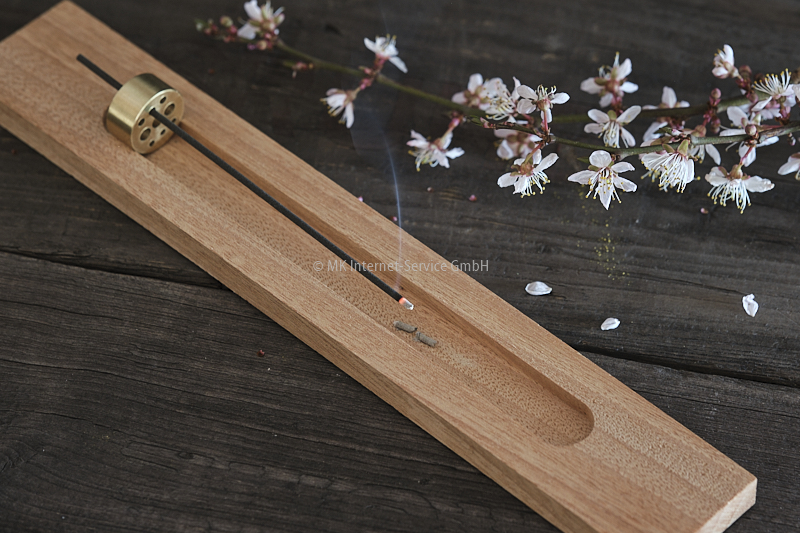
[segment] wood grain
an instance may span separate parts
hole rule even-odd
[[[797,184],[773,174],[792,150],[779,145],[760,154],[754,171],[779,183],[774,193],[757,196],[745,215],[712,206],[700,182],[676,198],[645,186],[605,213],[563,180],[570,173],[567,153],[553,170],[554,181],[536,201],[517,201],[493,184],[504,163],[494,160],[484,132],[457,130],[454,144],[468,151],[450,170],[425,168],[418,174],[401,146],[410,127],[434,136],[447,123],[435,108],[385,92],[378,101],[392,112],[385,132],[396,164],[404,228],[449,260],[491,259],[491,270],[471,275],[575,347],[599,350],[613,358],[591,355],[592,359],[759,477],[759,502],[730,531],[794,531],[798,521],[796,404],[781,402],[797,391],[611,359],[619,357],[762,381],[797,384],[797,234]],[[125,464],[106,457],[104,474],[118,477],[112,492],[94,491],[92,519],[59,514],[59,507],[75,500],[59,474],[0,480],[9,503],[23,486],[29,495],[24,506],[0,505],[0,518],[12,518],[13,531],[106,530],[120,518],[135,529],[137,516],[148,530],[172,530],[209,520],[225,531],[263,528],[307,532],[326,520],[340,530],[553,531],[485,479],[474,485],[447,474],[465,467],[454,457],[443,470],[416,458],[418,449],[437,450],[422,434],[408,441],[405,420],[396,414],[381,425],[359,430],[358,420],[331,446],[318,433],[339,433],[342,416],[327,410],[310,422],[286,421],[308,438],[295,439],[279,470],[266,471],[258,482],[269,485],[269,496],[254,508],[252,496],[262,493],[255,482],[250,493],[208,491],[215,483],[230,487],[242,482],[232,470],[194,470],[169,484],[184,496],[175,500],[151,478],[152,499],[131,490],[140,479],[126,478]],[[460,89],[473,71],[557,84],[571,93],[576,113],[596,103],[576,90],[577,83],[617,49],[632,58],[640,92],[630,96],[631,103],[656,103],[663,84],[675,87],[681,98],[702,102],[708,89],[710,53],[727,41],[735,47],[738,61],[776,72],[792,57],[792,5],[768,0],[756,12],[741,3],[637,3],[637,7],[583,2],[567,5],[537,3],[521,14],[515,2],[454,3],[438,17],[403,15],[418,31],[416,39],[396,23],[386,26],[400,38],[401,55],[412,69],[404,79],[446,96]],[[82,5],[354,194],[386,216],[397,215],[395,189],[388,171],[319,107],[317,100],[330,86],[345,86],[351,81],[325,72],[307,73],[293,80],[272,57],[209,41],[193,33],[191,17],[241,13],[240,4],[221,5],[217,0],[163,4],[82,0]],[[6,251],[84,267],[64,270],[63,284],[75,283],[100,270],[214,286],[218,283],[10,135],[0,130],[0,246]],[[370,59],[359,54],[363,35],[383,31],[387,7],[369,1],[349,2],[343,10],[324,2],[292,0],[282,36],[302,49],[354,65]],[[294,413],[313,413],[332,402],[351,413],[381,411],[380,401],[366,393],[353,400],[335,395],[328,374],[313,372],[315,357],[282,329],[261,328],[252,348],[288,352],[302,390],[279,405]],[[102,448],[81,448],[85,426],[74,412],[67,418],[37,420],[45,432],[59,421],[62,439],[77,444],[53,449],[52,462],[73,465],[69,477],[77,484],[96,483],[93,469],[80,468],[102,457]],[[59,315],[41,315],[21,338],[10,324],[20,308],[3,301],[2,342],[21,354],[39,356],[43,345],[57,349]],[[247,358],[224,313],[205,323],[206,357],[218,349],[226,362]],[[78,392],[52,388],[36,373],[14,364],[4,370],[0,383],[13,379],[37,401],[47,396],[56,406]],[[55,2],[51,0],[3,1],[0,36],[7,36]],[[318,485],[302,496],[286,478],[300,479],[324,463],[321,477],[346,475],[353,492]],[[147,332],[166,344],[172,341],[171,329],[192,330],[193,311],[173,311],[169,320],[148,322]],[[123,276],[104,279],[120,289],[110,299],[145,314],[164,299],[135,300]],[[207,372],[196,382],[175,381],[174,387],[189,394],[199,386],[219,398],[229,393]],[[98,333],[79,348],[82,358],[102,358],[115,341]],[[376,450],[372,466],[363,460],[372,438],[407,458],[379,466],[385,455]],[[551,299],[530,299],[520,288],[537,278],[556,287]],[[181,413],[138,404],[143,432],[148,419],[177,420]],[[204,440],[212,454],[247,455],[246,445]],[[755,291],[762,306],[755,320],[741,314],[740,296]],[[187,440],[181,432],[164,431],[155,446],[178,450]],[[519,23],[543,12],[553,13],[537,32],[518,32]],[[620,315],[624,326],[613,332],[599,332],[596,325],[610,314]],[[3,271],[9,284],[21,283],[29,266]],[[220,404],[214,412],[231,419],[240,416],[239,405]],[[50,303],[46,271],[31,289]],[[337,451],[360,442],[364,431],[362,454],[347,456]],[[39,437],[30,431],[10,447],[32,445]],[[93,413],[100,419],[120,407],[110,402]],[[85,313],[109,303],[85,298]],[[270,431],[254,429],[252,441],[266,442]],[[94,382],[100,387],[114,376],[97,372]],[[740,23],[744,11],[759,40]],[[142,377],[115,386],[132,387],[149,379]],[[392,489],[411,482],[406,497]],[[364,106],[358,108],[356,126],[366,118]],[[99,289],[90,284],[80,286],[87,296]],[[170,349],[180,365],[180,342]],[[606,31],[619,24],[625,32]],[[54,381],[70,376],[48,375]]]
[[[313,261],[330,259],[310,239],[257,201],[181,143],[172,143],[146,160],[108,138],[91,110],[102,108],[103,88],[72,60],[82,52],[122,80],[143,69],[154,73],[183,92],[188,106],[185,128],[353,255],[367,262],[389,264],[399,255],[395,227],[184,81],[66,1],[4,43],[3,104],[0,114],[4,125],[273,318],[565,531],[722,531],[755,502],[755,478],[460,272],[406,272],[394,281],[418,307],[412,319],[442,342],[433,354],[387,326],[400,310],[354,273],[315,273],[310,267]],[[442,264],[445,260],[402,232],[403,257],[416,264]],[[66,87],[80,87],[80,97],[66,96]]]
[[[5,377],[0,416],[0,511],[6,531],[24,531],[114,529],[120,531],[217,530],[436,531],[557,531],[533,512],[308,347],[295,340],[280,326],[228,291],[69,266],[0,253],[0,307],[5,341],[0,347],[0,372]],[[797,389],[665,368],[587,353],[588,357],[754,473],[760,479],[758,504],[728,530],[734,532],[791,531],[800,519],[797,415],[800,399]]]

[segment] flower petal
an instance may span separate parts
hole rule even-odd
[[[747,167],[755,161],[756,157],[756,149],[750,147],[745,144],[741,144],[739,150],[739,154],[745,167]]]
[[[611,170],[618,173],[620,172],[624,172],[628,171],[635,170],[635,168],[632,164],[622,161],[624,162],[619,162],[611,166]]]
[[[507,187],[514,184],[517,180],[518,176],[513,176],[512,173],[507,173],[498,178],[497,184],[502,188]]]
[[[613,196],[614,187],[601,182],[596,191],[602,204],[606,210],[608,210]]]
[[[617,318],[608,318],[601,324],[600,328],[604,331],[616,329],[621,323]]]
[[[237,36],[248,40],[253,40],[256,36],[256,29],[248,22],[241,27],[237,31]]]
[[[352,102],[345,107],[344,113],[345,123],[347,128],[351,128],[354,122],[354,107]]]
[[[716,148],[713,144],[705,145],[705,151],[707,155],[711,156],[711,157],[718,166],[721,161],[720,154]]]
[[[536,281],[528,284],[525,288],[525,291],[529,294],[536,296],[546,295],[552,293],[552,288],[546,284],[540,281]]]
[[[745,130],[732,128],[733,129],[725,129],[720,132],[720,136],[728,136],[741,135],[745,133]]]
[[[613,100],[614,96],[612,93],[607,93],[601,97],[600,102],[600,106],[604,108],[609,106]]]
[[[558,156],[556,153],[552,153],[542,159],[540,163],[536,167],[536,171],[542,171],[552,166],[558,160]]]
[[[783,175],[789,174],[798,171],[800,168],[800,152],[789,157],[787,162],[779,168],[778,174]]]
[[[616,186],[625,192],[635,192],[637,189],[637,185],[633,182],[624,178],[617,176],[614,180],[614,185]]]
[[[448,158],[453,159],[454,159],[461,156],[465,153],[463,149],[458,147],[447,151],[445,154]]]
[[[258,5],[257,0],[253,0],[244,3],[244,8],[247,14],[250,19],[258,21],[262,21],[263,17],[262,12]]]
[[[635,146],[636,142],[634,137],[629,131],[624,128],[621,128],[620,131],[623,141],[626,147]]]
[[[747,190],[751,192],[764,192],[774,189],[774,184],[770,180],[763,178],[759,176],[752,176],[744,181],[744,185]]]
[[[670,87],[664,85],[662,92],[662,103],[668,107],[673,109],[676,105],[677,101],[677,97],[675,91]]]
[[[379,49],[377,45],[377,42],[378,38],[376,38],[376,42],[374,42],[367,38],[364,38],[364,43],[367,48],[371,51],[375,53],[377,53]]]
[[[643,137],[643,141],[647,141],[658,138],[660,134],[656,135],[656,131],[662,127],[666,126],[668,124],[665,122],[653,122],[650,126],[646,131]]]
[[[521,85],[516,88],[517,93],[522,97],[534,100],[538,99],[536,92],[530,87],[526,85]]]
[[[604,124],[610,121],[608,114],[602,111],[595,109],[590,109],[587,114],[592,120],[599,124]]]
[[[586,79],[581,82],[580,89],[590,94],[597,94],[601,91],[602,87],[596,84],[594,76]]]
[[[593,176],[595,176],[596,172],[589,170],[584,170],[573,174],[568,177],[568,181],[574,182],[585,185],[589,184]]]
[[[535,110],[536,110],[536,106],[529,100],[525,99],[521,99],[517,105],[517,112],[524,114],[528,114]]]
[[[705,176],[705,180],[713,186],[717,186],[724,185],[729,181],[727,177],[727,172],[720,167],[713,167],[709,173]]]
[[[622,79],[627,77],[632,71],[632,64],[630,59],[626,58],[621,65],[620,64],[617,70],[617,79]]]
[[[734,54],[733,50],[731,46],[727,44],[726,43],[723,47],[724,55],[725,55],[725,59],[732,64],[734,64],[735,63],[734,58]]]
[[[511,148],[507,140],[504,139],[498,147],[497,152],[496,151],[498,157],[505,160],[511,159],[515,154]]]
[[[397,56],[389,57],[389,61],[393,64],[401,71],[404,73],[407,73],[407,68],[404,62]]]
[[[758,311],[759,305],[754,298],[754,294],[750,294],[743,297],[742,300],[743,307],[745,311],[749,316],[754,317]]]
[[[468,84],[468,90],[474,93],[479,86],[483,84],[483,76],[479,73],[475,73],[470,76]]]
[[[603,131],[603,127],[601,124],[593,123],[589,123],[584,126],[584,130],[586,133],[601,134]]]
[[[559,92],[561,93],[555,93],[550,99],[551,103],[554,104],[562,104],[566,102],[570,99],[570,97],[567,93],[563,92]]]
[[[607,167],[611,164],[613,160],[611,155],[607,151],[601,150],[597,150],[592,153],[589,158],[591,165],[601,168]]]
[[[748,119],[747,115],[741,108],[737,107],[727,107],[727,113],[728,117],[732,124],[736,126],[743,126],[748,123]]]
[[[631,122],[638,116],[641,111],[641,106],[635,105],[629,108],[620,115],[617,120],[621,124],[627,124]]]
[[[634,83],[627,81],[620,86],[621,90],[626,93],[632,93],[637,91],[638,89],[638,85]]]

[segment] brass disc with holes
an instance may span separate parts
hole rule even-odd
[[[122,86],[112,100],[106,114],[106,126],[109,132],[142,154],[148,154],[163,146],[172,135],[171,131],[149,114],[152,108],[179,125],[184,113],[184,104],[181,94],[152,74],[142,74],[133,78]]]

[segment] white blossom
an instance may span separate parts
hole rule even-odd
[[[752,111],[760,111],[773,101],[780,106],[786,106],[790,108],[796,104],[795,90],[795,86],[790,84],[791,78],[791,74],[787,68],[780,76],[773,74],[768,74],[763,81],[755,83],[753,87],[757,90],[766,93],[769,97],[758,102],[753,106]]]
[[[605,146],[617,148],[619,145],[619,139],[621,135],[626,147],[630,147],[635,145],[635,140],[632,134],[623,127],[630,123],[637,117],[641,110],[640,106],[636,105],[631,107],[625,111],[618,117],[615,111],[611,110],[607,113],[599,110],[593,109],[588,112],[588,116],[595,121],[595,124],[586,124],[584,128],[584,132],[597,134],[602,136]]]
[[[493,78],[485,81],[480,73],[471,74],[466,90],[456,93],[451,97],[452,101],[459,104],[477,108],[486,111],[487,117],[493,120],[504,120],[516,123],[512,115],[516,112],[516,102],[519,98],[516,89],[519,85],[519,81],[515,77],[515,90],[510,92],[501,78]]]
[[[452,132],[448,131],[441,137],[433,141],[429,141],[420,134],[412,130],[411,132],[412,140],[408,141],[407,145],[413,148],[409,153],[416,158],[416,167],[418,172],[421,165],[428,164],[432,167],[439,165],[449,169],[449,159],[454,159],[464,154],[464,150],[460,148],[447,149],[452,140]]]
[[[742,304],[745,311],[749,316],[754,317],[758,311],[759,305],[754,298],[754,294],[750,294],[743,297],[742,300]]]
[[[555,87],[547,89],[541,85],[535,90],[526,85],[520,85],[515,88],[515,92],[519,95],[520,99],[517,105],[517,112],[524,114],[529,114],[536,110],[540,110],[542,121],[549,124],[552,120],[552,114],[551,110],[554,104],[562,104],[568,101],[570,97],[567,93],[561,92],[557,92]]]
[[[514,194],[519,193],[523,197],[536,194],[533,190],[534,185],[539,188],[539,192],[543,192],[545,183],[549,183],[549,179],[544,171],[555,163],[559,155],[552,153],[542,159],[541,151],[538,150],[523,158],[520,158],[515,161],[511,172],[505,174],[498,178],[497,184],[501,187],[515,186]]]
[[[494,78],[484,83],[484,88],[488,98],[488,105],[485,110],[488,118],[494,120],[503,120],[511,122],[516,122],[513,116],[517,108],[517,102],[519,98],[518,88],[520,87],[520,82],[514,77],[515,87],[511,93],[500,78]]]
[[[374,52],[379,59],[384,60],[388,60],[404,73],[407,73],[407,68],[405,64],[398,56],[398,52],[396,46],[396,37],[388,35],[385,37],[377,36],[374,42],[364,37],[364,44],[370,51]]]
[[[569,176],[567,180],[590,186],[588,196],[594,192],[594,197],[598,197],[604,207],[608,209],[612,199],[620,200],[616,189],[620,189],[624,192],[634,192],[637,188],[636,184],[618,175],[618,173],[634,170],[633,166],[626,162],[620,162],[613,164],[613,158],[607,151],[597,150],[590,155],[590,170],[580,171]]]
[[[765,192],[773,189],[774,185],[770,180],[755,176],[749,176],[741,171],[741,165],[735,165],[729,174],[724,167],[719,166],[712,168],[705,178],[713,187],[709,193],[715,202],[725,207],[727,200],[733,200],[741,213],[750,203],[748,192]]]
[[[600,326],[601,330],[606,331],[616,329],[622,323],[616,318],[607,318]]]
[[[514,158],[525,157],[534,151],[539,149],[539,143],[543,140],[538,135],[526,133],[521,131],[506,129],[493,130],[496,137],[503,139],[497,149],[497,154],[501,159],[508,160]]]
[[[546,295],[552,293],[552,288],[546,284],[540,281],[536,281],[528,284],[525,288],[525,291],[529,294],[536,296]]]
[[[800,153],[795,153],[789,157],[787,162],[779,168],[778,174],[783,175],[789,174],[795,171],[795,178],[800,180]]]
[[[613,64],[611,67],[604,66],[600,68],[598,76],[585,79],[580,86],[581,90],[591,94],[598,94],[601,96],[600,103],[600,107],[608,107],[615,99],[621,100],[625,93],[631,93],[638,90],[638,85],[631,82],[627,81],[627,77],[632,71],[632,64],[630,59],[625,59],[621,65],[619,63],[619,53],[617,53]]]
[[[358,90],[345,91],[340,89],[332,88],[327,91],[327,97],[322,99],[329,107],[329,114],[332,116],[342,115],[339,123],[345,123],[347,128],[352,127],[354,120],[354,109],[353,102],[357,96]]]
[[[653,109],[671,109],[685,107],[689,107],[689,102],[685,101],[678,102],[675,91],[670,87],[664,85],[662,92],[662,100],[659,106],[646,105],[642,108],[646,110]],[[668,125],[668,122],[661,117],[650,125],[643,136],[643,141],[648,141],[662,136],[656,131],[661,128]]]
[[[757,129],[761,122],[761,115],[757,113],[750,118],[740,107],[731,107],[727,108],[727,116],[735,128],[724,128],[720,134],[723,136],[741,135],[747,133],[748,126],[753,126]],[[775,136],[766,139],[755,144],[751,142],[740,142],[738,152],[745,167],[749,166],[756,158],[756,147],[766,146],[778,142],[779,138]]]
[[[722,79],[730,77],[738,78],[739,76],[738,70],[735,66],[734,55],[733,49],[729,45],[725,44],[722,50],[718,50],[713,61],[714,67],[711,73],[716,77]]]
[[[459,104],[485,110],[488,105],[488,99],[486,93],[486,89],[482,75],[478,72],[470,76],[466,90],[454,94],[451,98],[452,101]]]
[[[250,0],[244,4],[244,8],[249,18],[248,22],[238,29],[237,34],[239,37],[250,40],[254,39],[259,32],[275,35],[279,34],[278,26],[284,21],[285,17],[282,7],[273,11],[269,0],[261,7],[258,6],[257,0]]]
[[[647,175],[659,180],[659,188],[677,187],[678,192],[682,192],[687,184],[694,180],[694,161],[688,154],[690,142],[684,139],[679,146],[677,151],[666,145],[664,150],[658,152],[642,154],[639,159],[648,170]]]

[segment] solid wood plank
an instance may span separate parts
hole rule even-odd
[[[219,530],[342,531],[556,531],[550,525],[435,440],[252,307],[228,291],[82,269],[0,253],[0,317],[6,342],[0,345],[0,368],[4,386],[0,415],[0,517],[10,531],[80,531],[112,528],[117,531]],[[797,417],[800,395],[796,389],[693,373],[589,354],[590,358],[756,474],[760,481],[758,503],[729,532],[792,532],[800,519]]]
[[[567,531],[653,530],[670,523],[670,530],[722,531],[754,502],[754,478],[569,349],[461,273],[410,272],[402,277],[402,291],[422,304],[413,319],[444,342],[432,358],[386,331],[386,316],[397,315],[351,275],[346,282],[329,275],[307,275],[308,264],[321,253],[274,215],[257,211],[254,199],[233,188],[177,142],[145,160],[111,144],[93,122],[91,110],[102,96],[96,85],[79,78],[72,58],[79,52],[99,56],[99,64],[111,50],[118,71],[139,64],[180,88],[191,111],[184,125],[261,185],[361,260],[388,262],[397,255],[391,242],[393,228],[331,183],[298,164],[261,135],[66,2],[4,44],[7,62],[3,69],[6,92],[2,117],[6,126],[266,312],[495,479],[558,526]],[[435,264],[443,260],[405,235],[406,257],[419,264]],[[63,94],[53,84],[81,86],[81,99],[55,98],[44,103],[43,94]],[[56,52],[46,41],[56,38],[61,48]],[[37,102],[39,115],[31,114],[31,97]],[[215,133],[203,129],[201,124],[216,124]],[[408,373],[423,366],[423,376]],[[400,351],[403,363],[392,359]]]

